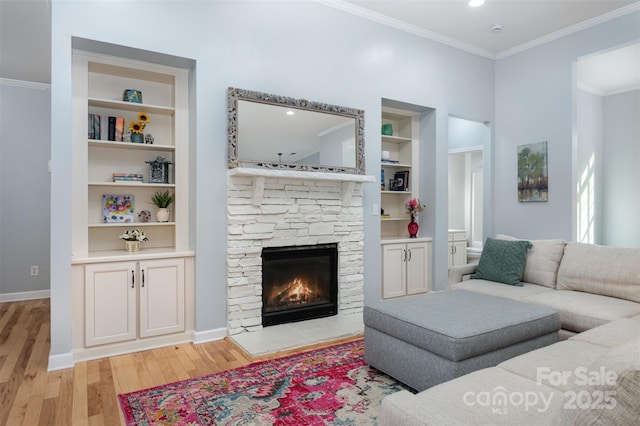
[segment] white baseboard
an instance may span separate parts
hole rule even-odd
[[[39,299],[43,299],[50,298],[50,290],[41,290],[39,291],[33,291],[10,293],[0,293],[0,302],[9,302],[30,300]]]
[[[74,367],[74,361],[72,353],[64,353],[66,354],[53,355],[49,354],[48,366],[47,371],[50,372],[63,369],[72,368]]]
[[[223,339],[223,338],[227,337],[227,328],[219,328],[217,329],[210,330],[199,332],[194,332],[194,337],[193,344],[199,344]]]
[[[193,342],[193,332],[187,330],[186,332],[160,336],[156,336],[148,338],[112,344],[101,345],[93,347],[73,349],[72,354],[75,362],[83,362],[108,357],[155,349],[168,346],[189,343]]]

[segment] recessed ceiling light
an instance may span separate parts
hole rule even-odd
[[[485,0],[469,0],[469,1],[468,5],[471,7],[477,7],[483,5],[485,2]]]
[[[498,33],[502,31],[503,27],[501,24],[495,24],[491,29],[492,32],[494,33]]]
[[[295,113],[294,111],[290,110],[289,110],[285,113],[288,115],[294,115]]]

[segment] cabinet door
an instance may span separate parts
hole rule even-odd
[[[462,265],[467,263],[466,248],[466,241],[457,241],[453,243],[453,248],[452,263],[457,266]]]
[[[387,298],[401,296],[405,295],[406,291],[406,244],[384,244],[382,247],[383,254],[382,275],[382,297]]]
[[[430,285],[430,243],[426,242],[420,243],[407,243],[407,263],[406,294],[414,294],[428,292]]]
[[[135,262],[118,262],[114,263],[94,264],[85,266],[85,345],[90,346],[136,339],[136,288],[137,282]]]
[[[184,259],[163,259],[140,262],[140,337],[146,337],[184,331],[185,327],[185,305],[184,301],[185,295]]]

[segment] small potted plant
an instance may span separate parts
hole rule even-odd
[[[124,240],[126,249],[129,252],[135,252],[139,251],[141,246],[141,242],[149,240],[144,233],[138,229],[132,230],[127,230],[119,237]]]
[[[168,222],[170,215],[170,211],[168,207],[174,202],[175,195],[168,190],[163,192],[160,191],[156,192],[152,195],[151,202],[157,207],[156,214],[156,218],[158,222]]]

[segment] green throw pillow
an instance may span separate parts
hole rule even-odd
[[[487,238],[481,256],[476,272],[471,278],[488,280],[513,285],[522,286],[521,281],[526,259],[527,252],[532,246],[531,242],[522,240],[510,241]]]

